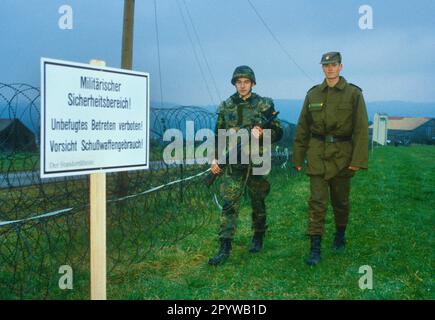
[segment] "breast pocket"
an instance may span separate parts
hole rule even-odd
[[[244,108],[242,112],[242,125],[244,126],[248,126],[259,123],[260,121],[260,115],[259,111],[251,108]]]
[[[324,103],[310,103],[308,107],[308,110],[311,116],[314,125],[320,125],[322,122],[323,124],[323,115]]]
[[[352,118],[353,108],[352,104],[348,103],[343,103],[337,107],[337,120],[338,126],[341,130],[339,131],[351,131],[352,125]]]
[[[225,114],[225,119],[226,127],[229,128],[235,127],[238,125],[238,121],[237,114],[236,112],[229,112]]]

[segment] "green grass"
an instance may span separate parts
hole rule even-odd
[[[332,252],[331,245],[334,229],[332,211],[328,212],[326,230],[322,247],[322,262],[312,269],[304,264],[310,245],[305,235],[307,219],[308,178],[301,174],[292,176],[289,170],[274,169],[270,177],[272,190],[267,200],[269,228],[263,252],[251,255],[248,251],[251,235],[250,206],[244,201],[239,218],[239,224],[231,256],[223,265],[212,267],[207,265],[208,258],[216,253],[218,247],[217,234],[220,218],[218,209],[204,203],[204,195],[189,199],[175,212],[154,211],[151,197],[129,204],[127,215],[108,211],[108,257],[119,259],[118,267],[108,275],[108,299],[434,299],[434,241],[433,234],[435,223],[435,147],[427,146],[377,148],[370,156],[369,170],[358,173],[352,183],[350,223],[347,234],[347,246],[344,253]],[[5,265],[0,270],[0,284],[8,282],[17,283],[20,279],[28,281],[25,298],[37,298],[43,296],[38,288],[47,288],[43,281],[50,280],[48,297],[52,299],[89,299],[89,275],[88,270],[86,214],[69,217],[70,231],[62,218],[55,220],[37,230],[29,227],[25,233],[29,242],[28,250],[33,250],[31,244],[38,240],[38,250],[25,254],[31,258],[23,268],[34,271],[21,273],[15,281]],[[74,291],[59,291],[57,265],[72,263],[74,271]],[[145,259],[140,257],[132,264],[127,264],[138,251],[147,251],[149,239],[142,229],[147,229],[145,224],[157,222],[161,225],[153,236],[154,249],[145,253]],[[357,284],[361,276],[358,271],[364,264],[373,268],[373,290],[361,290]],[[23,199],[23,190],[14,190],[2,195],[4,209]],[[35,198],[41,191],[35,187],[29,187],[25,189],[26,201]],[[58,192],[55,185],[44,189],[44,194],[55,200]],[[0,298],[7,299],[21,298],[13,293],[0,291]],[[63,231],[68,229],[74,246],[67,251],[69,238],[63,239]],[[45,230],[53,240],[48,247],[41,230]],[[156,175],[144,188],[161,183]],[[13,244],[16,240],[11,234],[3,240]],[[82,183],[75,181],[69,187],[83,187]],[[64,252],[74,256],[63,259]],[[182,234],[193,228],[195,233]],[[32,210],[42,205],[35,202]],[[176,245],[166,245],[174,239]],[[166,243],[162,249],[158,249],[161,243]],[[19,247],[17,259],[21,260]],[[108,268],[114,262],[109,259]],[[57,200],[56,205],[64,205]]]
[[[240,213],[239,224],[231,256],[223,265],[212,267],[207,265],[208,258],[216,253],[218,244],[216,240],[220,214],[216,208],[216,214],[207,226],[177,244],[152,253],[145,262],[131,266],[126,274],[112,277],[108,287],[108,297],[118,299],[434,299],[434,240],[433,235],[435,224],[435,147],[427,146],[377,148],[370,156],[369,170],[358,173],[352,183],[350,224],[347,233],[347,246],[344,253],[334,253],[331,248],[334,227],[331,209],[328,213],[326,231],[322,245],[323,261],[313,269],[303,264],[310,244],[305,236],[308,189],[308,180],[306,176],[300,175],[294,177],[277,172],[271,176],[272,191],[267,201],[269,230],[266,238],[264,251],[257,254],[249,254],[248,249],[251,236],[249,206],[245,203]],[[371,265],[373,272],[373,289],[361,290],[357,284],[361,276],[358,271],[362,265]]]

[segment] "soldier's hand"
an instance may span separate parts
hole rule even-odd
[[[302,167],[300,166],[296,166],[294,167],[296,171],[297,169],[298,172],[302,170]]]
[[[211,168],[211,172],[216,175],[217,174],[221,173],[222,171],[222,169],[220,168],[216,159],[215,159],[213,160],[212,161]]]
[[[263,132],[263,129],[261,127],[257,126],[255,126],[251,131],[253,136],[257,139],[258,139],[262,136]]]
[[[357,171],[361,169],[358,167],[353,166],[349,166],[349,169],[353,171]]]

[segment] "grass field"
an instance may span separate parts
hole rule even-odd
[[[347,234],[347,246],[344,253],[334,253],[331,248],[334,229],[332,211],[328,212],[326,231],[322,245],[323,261],[313,269],[303,264],[310,244],[305,236],[308,189],[308,178],[303,175],[292,176],[278,172],[271,176],[272,191],[267,201],[269,230],[266,238],[264,251],[257,254],[249,254],[248,249],[251,236],[249,207],[245,202],[240,213],[239,224],[230,258],[222,266],[212,267],[207,265],[208,258],[216,253],[218,245],[216,237],[219,223],[219,213],[216,208],[216,214],[207,226],[177,244],[152,253],[145,262],[131,266],[128,272],[118,277],[112,277],[108,286],[108,298],[115,299],[434,299],[435,169],[435,147],[427,146],[377,148],[370,156],[369,170],[357,174],[352,183],[350,223]],[[360,277],[359,267],[369,265],[373,271],[373,289],[361,290],[358,285]]]
[[[245,199],[240,214],[239,223],[231,257],[222,265],[213,268],[207,265],[208,258],[216,253],[218,246],[217,236],[220,214],[217,208],[204,202],[207,192],[191,193],[181,205],[183,212],[175,208],[181,203],[175,203],[171,212],[169,207],[162,207],[162,211],[153,211],[153,197],[138,198],[139,202],[126,203],[124,211],[116,212],[113,205],[109,206],[108,225],[108,267],[118,260],[117,269],[108,273],[108,299],[435,299],[434,288],[435,172],[435,147],[427,146],[377,148],[370,156],[369,170],[358,173],[352,183],[351,203],[352,207],[347,235],[347,246],[344,253],[333,252],[331,246],[334,230],[332,211],[328,212],[326,230],[322,247],[323,261],[313,269],[304,264],[309,248],[309,242],[305,235],[308,191],[308,178],[302,174],[291,173],[289,169],[274,169],[270,177],[272,190],[267,200],[269,229],[263,251],[257,254],[249,254],[248,249],[251,237],[249,205]],[[18,299],[19,295],[1,289],[2,281],[24,287],[25,298],[42,298],[44,289],[49,299],[89,299],[89,281],[87,211],[72,216],[54,219],[35,228],[30,225],[23,230],[22,250],[29,250],[20,260],[27,263],[15,265],[21,271],[15,279],[6,264],[0,273],[0,299]],[[9,191],[3,202],[4,208],[17,205],[24,201],[27,208],[22,214],[44,205],[33,201],[40,191],[36,186]],[[67,263],[74,267],[74,290],[61,291],[58,287],[57,265]],[[51,199],[50,205],[67,206],[83,196],[84,190],[70,194],[72,198],[60,200],[58,193],[63,194],[56,184],[44,189],[44,194]],[[371,266],[373,273],[373,289],[360,290],[360,266]],[[145,184],[139,177],[129,179],[131,185],[147,189],[161,183],[158,176]],[[167,192],[154,200],[166,203],[179,198]],[[82,181],[72,181],[68,189],[83,188]],[[15,243],[17,235],[10,233],[2,242]],[[148,235],[147,223],[158,224],[159,228]],[[5,261],[13,258],[12,252],[6,252]],[[153,249],[147,250],[152,243]],[[51,242],[45,243],[47,237]]]

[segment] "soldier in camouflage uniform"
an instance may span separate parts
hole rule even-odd
[[[350,179],[358,169],[367,169],[368,153],[368,121],[366,108],[361,88],[348,82],[339,74],[342,68],[340,52],[329,52],[322,56],[321,62],[325,78],[322,84],[312,87],[307,93],[298,122],[293,147],[293,165],[300,172],[306,155],[307,159],[307,174],[310,178],[310,197],[308,201],[308,234],[311,239],[311,249],[307,264],[313,266],[321,260],[321,238],[324,232],[325,217],[330,196],[332,204],[336,229],[333,248],[340,251],[344,249],[345,243],[345,230],[348,223],[349,207]]]
[[[216,265],[224,261],[230,254],[232,241],[235,233],[241,197],[246,187],[252,206],[252,228],[254,233],[250,249],[251,253],[259,252],[262,248],[264,235],[267,228],[265,200],[271,186],[264,175],[254,175],[252,171],[252,164],[241,164],[238,160],[237,164],[226,165],[223,174],[220,178],[222,196],[224,200],[219,234],[220,248],[217,254],[209,260],[209,265]],[[216,127],[216,138],[220,129],[238,129],[249,127],[254,138],[262,140],[263,130],[257,123],[258,117],[270,115],[275,112],[272,99],[262,97],[252,92],[252,88],[256,83],[255,74],[249,66],[240,66],[235,69],[231,82],[236,88],[237,92],[221,103],[218,109],[218,117]],[[270,126],[272,143],[279,140],[282,135],[282,129],[278,120],[274,120]],[[216,159],[212,161],[211,171],[215,174],[223,173]],[[250,152],[249,146],[242,146],[243,150]],[[262,145],[264,153],[267,146]],[[215,155],[219,157],[217,149]]]

